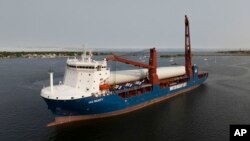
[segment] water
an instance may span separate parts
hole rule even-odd
[[[32,141],[39,141],[96,140],[164,140],[179,141],[183,140],[198,141],[225,141],[229,140],[229,124],[250,124],[250,58],[248,57],[225,57],[221,56],[216,58],[216,64],[214,58],[210,56],[207,61],[203,61],[205,57],[195,57],[193,62],[197,64],[201,70],[205,70],[209,71],[209,77],[205,84],[195,90],[168,100],[131,113],[109,118],[90,121],[84,121],[58,127],[52,127],[48,128],[44,126],[53,120],[52,114],[47,110],[47,106],[40,96],[40,91],[42,87],[48,85],[48,76],[47,72],[51,65],[55,72],[55,83],[58,83],[63,78],[65,63],[65,59],[61,58],[53,59],[0,59],[0,66],[0,141],[15,141],[19,140]],[[129,67],[119,63],[111,63],[112,69],[123,69]],[[170,65],[169,59],[159,59],[160,66]],[[183,58],[178,58],[174,60],[178,63],[183,63]]]

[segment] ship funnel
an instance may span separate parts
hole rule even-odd
[[[50,81],[50,85],[51,93],[53,93],[53,71],[51,67],[48,72],[49,74]]]

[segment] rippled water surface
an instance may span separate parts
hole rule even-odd
[[[48,76],[47,72],[49,67],[53,66],[55,73],[55,83],[58,83],[63,77],[66,58],[50,59],[0,59],[0,141],[39,141],[96,140],[163,140],[178,141],[182,140],[199,141],[223,141],[229,140],[229,124],[250,124],[250,57],[237,57],[221,56],[219,57],[208,57],[208,61],[204,61],[204,57],[195,57],[193,61],[200,67],[200,70],[204,70],[209,72],[209,78],[205,83],[195,90],[168,100],[131,113],[119,116],[91,121],[84,121],[58,127],[45,127],[46,124],[53,121],[53,117],[40,95],[41,88],[48,85]],[[125,69],[131,67],[117,63],[110,63],[111,69]],[[165,66],[170,64],[168,59],[159,59],[160,66]],[[176,63],[183,63],[183,58],[176,58]]]

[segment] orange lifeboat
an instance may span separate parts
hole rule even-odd
[[[105,90],[110,88],[110,85],[108,84],[102,84],[104,85],[100,85],[100,90]]]

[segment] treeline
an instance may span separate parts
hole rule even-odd
[[[11,52],[4,51],[0,52],[0,58],[7,58],[24,57],[39,57],[44,56],[42,57],[51,56],[57,57],[72,56],[78,56],[82,54],[84,52],[65,52],[67,51],[63,52]],[[112,53],[108,52],[92,52],[93,55],[109,55]],[[89,54],[89,52],[86,53]]]
[[[216,53],[230,54],[240,54],[245,55],[246,54],[250,55],[250,50],[240,50],[236,51],[220,51]]]
[[[192,54],[192,56],[250,56],[250,51],[246,50],[241,50],[239,51],[220,51],[212,53],[204,54],[205,53],[201,54]],[[160,55],[160,57],[164,58],[168,58],[183,57],[186,55],[184,54],[167,54],[163,55]]]

